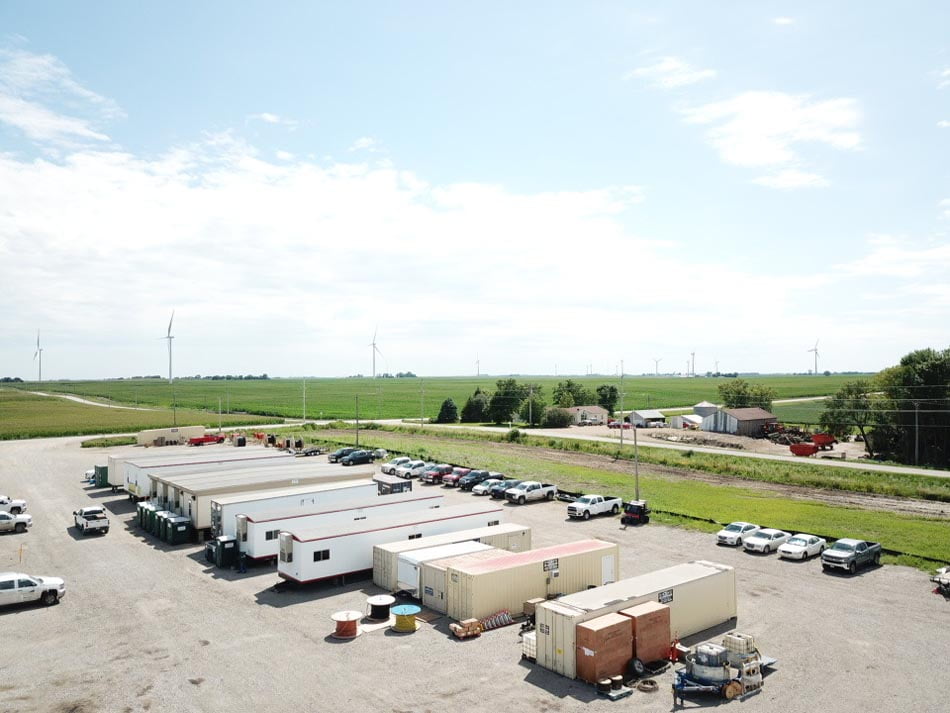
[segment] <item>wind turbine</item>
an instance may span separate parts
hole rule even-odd
[[[658,376],[658,366],[659,364],[662,360],[662,358],[654,358],[655,364],[655,376]]]
[[[167,340],[169,367],[169,383],[172,383],[172,341],[174,338],[171,333],[173,319],[175,313],[173,309],[169,323],[166,337],[162,338]]]
[[[476,365],[476,377],[480,377],[480,360],[478,354],[476,354],[475,367]]]
[[[35,351],[33,359],[36,360],[38,359],[38,381],[41,382],[42,380],[42,352],[43,350],[40,345],[40,332],[38,329],[37,334],[36,351]]]
[[[372,346],[372,375],[375,380],[376,374],[376,358],[377,352],[381,357],[382,355],[381,351],[378,348],[375,340],[378,332],[378,326],[374,333],[373,338],[371,342],[368,346]]]
[[[805,351],[810,352],[814,352],[814,375],[818,375],[818,361],[819,353],[817,348],[819,340],[817,338],[816,341],[815,346],[811,349]]]

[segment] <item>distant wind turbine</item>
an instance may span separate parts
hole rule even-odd
[[[655,364],[655,376],[658,376],[658,366],[659,364],[662,360],[662,358],[654,358]]]
[[[475,367],[476,365],[476,377],[480,377],[480,361],[479,356],[480,355],[476,354]]]
[[[819,353],[817,348],[819,340],[817,338],[816,341],[815,346],[811,349],[805,351],[814,353],[814,374],[817,375],[818,373],[818,361]]]
[[[376,374],[376,356],[378,353],[381,357],[383,356],[381,352],[378,348],[376,342],[376,338],[378,331],[378,326],[374,333],[371,343],[367,346],[372,346],[372,375],[375,380]]]
[[[40,332],[38,329],[37,334],[36,351],[35,351],[33,359],[38,361],[38,381],[41,382],[42,380],[42,353],[43,349],[40,345]]]
[[[168,374],[169,383],[172,383],[172,341],[174,338],[171,333],[175,311],[173,309],[169,323],[166,337],[160,339],[167,339],[168,353],[168,366],[169,376]]]

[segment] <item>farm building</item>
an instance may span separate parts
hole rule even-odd
[[[699,417],[704,418],[717,412],[719,407],[707,401],[703,401],[693,406],[694,414],[698,415]]]
[[[596,424],[605,424],[609,415],[608,411],[599,405],[589,405],[585,406],[576,406],[565,409],[572,414],[573,422],[576,425],[582,421],[589,422]]]
[[[703,420],[703,417],[696,414],[685,414],[682,415],[671,417],[669,424],[671,428],[677,429],[690,428],[696,429],[700,428]]]
[[[750,408],[724,409],[704,418],[702,422],[701,430],[705,431],[755,437],[762,435],[764,424],[777,422],[777,417],[765,410],[757,407]]]
[[[664,424],[666,420],[665,415],[658,410],[639,410],[630,412],[629,419],[630,423],[637,427],[649,427],[652,423]]]

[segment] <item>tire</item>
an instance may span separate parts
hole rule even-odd
[[[646,669],[642,661],[637,658],[631,659],[630,666],[637,677],[643,677],[646,673]]]
[[[20,534],[23,533],[26,529],[26,525],[23,523],[16,523],[15,528],[15,532]]]
[[[521,506],[522,505],[526,504],[526,500],[525,496],[521,496],[518,498],[518,502]]]
[[[743,542],[742,538],[738,538],[737,541],[736,546],[741,548],[742,546],[743,548]]]
[[[109,532],[109,528],[104,528],[102,531],[103,536]]]
[[[41,602],[46,606],[50,606],[56,604],[58,600],[58,596],[57,591],[49,590],[44,592],[41,598]]]
[[[649,516],[644,516],[642,519],[642,523],[644,524],[648,524],[650,520]]]
[[[853,561],[848,565],[848,570],[851,575],[853,575],[856,573],[857,569],[856,563]]]
[[[875,566],[880,566],[880,554],[875,554],[873,560],[874,567]]]
[[[770,545],[767,545],[764,550],[764,554],[768,555],[769,554],[770,554],[772,550]]]
[[[546,499],[549,501],[553,501],[553,500],[555,496],[554,492],[548,492],[547,496],[546,494]]]
[[[14,515],[22,513],[21,512],[21,508],[17,507],[12,507],[9,512]]]
[[[614,505],[611,510],[612,515],[617,515],[619,512],[619,506],[615,505]]]
[[[583,516],[583,518],[585,521],[590,519],[590,512],[588,511],[584,511]]]

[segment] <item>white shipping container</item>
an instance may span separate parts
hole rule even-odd
[[[576,678],[575,655],[575,639],[576,625],[597,617],[650,601],[666,604],[670,610],[671,635],[680,638],[687,637],[735,618],[737,614],[735,575],[733,567],[706,561],[693,561],[574,594],[539,604],[536,609],[537,663],[569,678]]]
[[[475,504],[445,507],[423,513],[415,513],[359,523],[342,528],[338,527],[315,530],[280,533],[278,571],[280,577],[301,583],[315,581],[370,570],[373,565],[373,546],[397,540],[421,539],[426,536],[481,527],[490,527],[500,523],[504,517],[504,509],[496,506]]]
[[[619,567],[619,548],[617,544],[590,539],[533,550],[483,562],[459,564],[447,568],[446,614],[459,621],[470,618],[482,618],[505,609],[515,616],[523,614],[523,604],[527,599],[577,592],[590,587],[596,587],[616,580]]]
[[[236,536],[236,516],[240,514],[251,515],[257,513],[304,508],[361,498],[369,499],[378,494],[378,483],[370,480],[349,481],[324,483],[217,496],[211,500],[211,527],[213,536]]]
[[[443,496],[439,494],[423,494],[408,492],[388,495],[375,495],[354,500],[322,503],[317,508],[309,507],[247,515],[241,514],[236,517],[236,536],[240,549],[249,557],[256,560],[276,558],[278,554],[279,532],[284,531],[293,531],[323,528],[363,521],[369,521],[441,507]]]
[[[422,549],[404,553],[398,556],[397,572],[397,589],[407,593],[416,598],[420,598],[421,588],[421,568],[424,563],[429,561],[455,557],[481,551],[495,549],[488,545],[473,541],[463,542]]]
[[[158,452],[137,450],[127,454],[112,454],[108,456],[107,480],[110,485],[123,488],[136,497],[150,497],[150,481],[146,474],[147,470],[167,472],[189,469],[198,472],[251,467],[278,460],[288,461],[294,457],[287,453],[258,447],[235,452],[229,449],[217,448],[199,449],[184,447],[169,447]]]
[[[493,527],[447,533],[419,539],[390,542],[374,546],[373,551],[373,580],[376,585],[388,591],[397,591],[398,565],[398,554],[420,549],[471,540],[477,541],[499,549],[514,552],[526,551],[531,548],[531,528],[526,526],[512,523],[502,523]]]
[[[200,425],[194,426],[185,426],[143,430],[137,433],[137,445],[142,446],[152,446],[156,440],[163,439],[165,443],[187,444],[189,439],[204,436],[206,433],[205,427]]]

